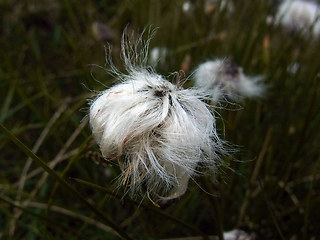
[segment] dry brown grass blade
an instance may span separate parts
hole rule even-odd
[[[51,211],[65,215],[74,218],[78,219],[88,224],[92,225],[106,232],[109,232],[114,234],[117,235],[117,234],[113,229],[106,225],[92,218],[83,215],[65,208],[55,205],[51,205],[50,207],[50,211]],[[48,209],[48,205],[44,203],[36,202],[31,201],[24,205],[15,203],[13,200],[8,197],[4,195],[1,195],[2,198],[11,203],[21,207],[30,207],[44,210]]]
[[[266,134],[258,159],[256,163],[250,179],[250,185],[254,184],[256,182],[262,163],[268,148],[271,137],[272,132],[272,128],[269,128]],[[237,226],[239,226],[243,220],[244,216],[245,216],[245,212],[249,204],[249,201],[251,197],[252,193],[252,191],[250,187],[248,187],[246,191],[244,200],[240,208],[239,215],[238,219]]]
[[[48,163],[48,166],[53,169],[64,155],[67,150],[81,132],[83,128],[87,125],[88,121],[89,120],[84,120],[79,126],[73,133],[59,152],[56,156],[52,161]],[[39,180],[28,198],[21,203],[22,206],[26,206],[37,193],[48,177],[48,173],[44,172]],[[17,210],[14,215],[10,222],[9,227],[9,236],[13,236],[15,231],[16,222],[22,214],[24,212],[21,210]]]
[[[58,110],[57,110],[41,133],[34,146],[31,150],[35,153],[37,153],[40,147],[54,124],[59,118],[67,107],[68,103],[69,103],[70,99],[66,99],[68,100],[63,101],[63,103]],[[32,161],[33,160],[29,157],[26,162],[21,174],[18,185],[19,192],[22,192],[25,184],[27,174],[30,168]],[[21,196],[18,192],[16,201],[20,201]]]

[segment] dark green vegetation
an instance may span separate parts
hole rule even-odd
[[[320,236],[320,181],[320,79],[319,40],[292,34],[266,24],[266,16],[275,11],[272,1],[236,1],[234,12],[230,14],[213,9],[208,15],[203,12],[203,1],[197,1],[192,11],[186,14],[182,12],[182,1],[144,1],[140,0],[108,1],[43,0],[34,2],[5,0],[0,2],[0,120],[1,124],[0,139],[0,239],[118,239],[116,232],[125,238],[148,239],[173,238],[191,236],[219,235],[223,231],[236,228],[256,233],[258,239],[314,239]],[[266,96],[259,100],[248,100],[241,102],[242,110],[238,106],[226,105],[231,111],[218,109],[223,119],[219,121],[220,133],[223,138],[240,147],[234,158],[240,161],[225,159],[235,171],[224,169],[216,183],[208,176],[197,179],[198,185],[192,182],[187,193],[180,199],[170,202],[163,208],[155,208],[149,200],[122,198],[125,189],[117,189],[114,181],[119,173],[118,167],[97,165],[93,160],[99,160],[99,150],[93,141],[85,117],[87,113],[87,99],[92,96],[92,90],[101,90],[113,83],[114,79],[101,68],[89,66],[93,63],[104,67],[105,61],[104,43],[93,37],[92,24],[97,20],[107,23],[112,31],[113,58],[116,65],[122,68],[119,52],[119,45],[122,31],[126,26],[139,32],[147,26],[160,27],[150,45],[167,47],[171,52],[157,70],[164,75],[179,70],[187,54],[191,57],[190,73],[200,63],[213,57],[232,56],[235,62],[244,68],[244,72],[249,75],[265,75],[265,81],[269,86]],[[295,62],[301,64],[296,73],[289,73],[288,66]],[[53,170],[43,169],[44,163]]]

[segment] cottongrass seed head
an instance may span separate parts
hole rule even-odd
[[[295,32],[300,32],[305,35],[309,33],[313,34],[313,36],[318,37],[320,36],[320,8],[317,3],[313,1],[291,0],[284,0],[279,6],[275,18],[275,23],[280,24],[290,31]]]
[[[261,97],[265,90],[265,86],[261,82],[262,78],[261,76],[255,77],[249,77],[244,74],[242,68],[237,66],[230,57],[225,59],[218,59],[210,61],[207,61],[199,65],[194,72],[195,86],[201,89],[208,91],[212,98],[212,101],[217,102],[224,99],[236,101],[246,97],[248,98]]]
[[[122,56],[128,74],[119,73],[109,60],[112,68],[112,72],[120,81],[119,83],[101,93],[91,101],[90,112],[90,123],[93,135],[100,148],[102,153],[106,159],[117,159],[122,172],[120,179],[121,184],[127,186],[134,196],[139,193],[145,193],[155,199],[173,199],[179,197],[185,193],[190,179],[199,174],[204,166],[216,173],[221,161],[219,156],[225,153],[223,143],[217,134],[215,124],[215,118],[202,100],[203,96],[199,90],[193,89],[184,89],[171,83],[162,76],[157,74],[150,68],[146,67],[149,40],[143,42],[142,34],[137,42],[133,43],[123,37],[122,44]]]

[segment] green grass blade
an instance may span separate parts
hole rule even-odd
[[[193,233],[199,235],[200,235],[204,238],[202,239],[208,239],[208,237],[204,233],[190,225],[164,212],[157,208],[138,202],[135,201],[125,196],[121,197],[115,194],[110,190],[106,188],[90,182],[88,182],[84,180],[76,178],[70,178],[73,180],[78,183],[88,186],[99,191],[101,191],[115,198],[120,199],[125,199],[126,201],[146,209],[150,210],[159,215],[176,223],[185,228],[189,230]]]
[[[105,222],[105,224],[109,226],[122,237],[125,239],[132,239],[131,237],[127,235],[124,231],[100,212],[96,207],[91,204],[76,190],[67,182],[62,178],[53,170],[41,159],[36,155],[24,144],[9,131],[4,125],[0,123],[0,130],[14,143],[29,157],[31,158],[41,167],[55,180],[59,183],[69,192],[73,195],[83,204],[90,210],[96,214],[99,218]]]
[[[33,216],[41,220],[42,220],[48,224],[53,227],[57,230],[62,233],[66,232],[75,234],[77,232],[71,228],[68,228],[60,225],[58,221],[56,221],[50,218],[36,213],[30,210],[25,207],[20,206],[11,201],[9,201],[6,197],[0,196],[0,201],[2,201],[15,208],[17,208],[21,210],[25,213],[29,215]]]

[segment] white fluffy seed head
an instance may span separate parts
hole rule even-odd
[[[122,170],[121,183],[129,187],[133,193],[143,190],[155,197],[166,199],[171,199],[181,196],[186,191],[189,179],[200,172],[199,165],[203,165],[210,168],[215,173],[220,163],[219,156],[225,152],[222,142],[217,134],[215,126],[215,118],[201,99],[203,97],[197,89],[183,89],[174,85],[161,76],[143,66],[144,60],[139,60],[140,66],[135,67],[134,62],[130,61],[137,55],[135,51],[125,51],[125,45],[129,42],[122,42],[123,48],[122,52],[128,73],[124,74],[117,72],[113,66],[113,74],[117,73],[122,82],[102,92],[91,102],[89,118],[93,135],[106,159],[117,159]]]
[[[306,34],[311,32],[313,35],[318,37],[320,34],[320,10],[319,5],[315,2],[311,1],[293,0],[284,0],[280,5],[276,14],[275,22],[282,25],[290,31],[299,32]]]
[[[264,87],[261,83],[262,77],[249,77],[244,74],[242,68],[238,67],[231,59],[216,59],[218,60],[204,62],[198,66],[194,73],[195,85],[199,88],[207,90],[212,97],[212,101],[218,101],[224,98],[228,98],[234,100],[238,100],[242,97],[258,97],[262,96],[264,91]]]

